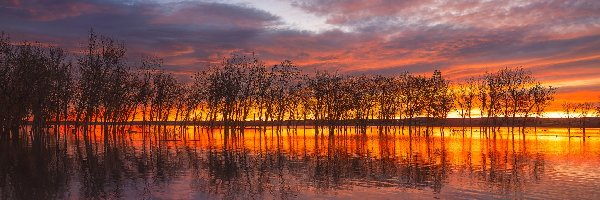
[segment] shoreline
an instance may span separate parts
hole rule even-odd
[[[566,128],[600,128],[600,117],[589,117],[585,119],[585,126],[580,118],[511,118],[498,117],[500,118],[474,118],[470,119],[454,118],[438,119],[416,118],[412,119],[386,120],[375,119],[365,120],[341,120],[332,122],[321,120],[296,120],[274,121],[242,121],[227,122],[231,126],[245,126],[249,127],[256,126],[328,126],[402,126],[434,126],[457,127],[543,127]],[[184,125],[191,126],[224,126],[225,122],[221,121],[145,121],[129,121],[127,122],[86,122],[79,122],[80,125],[86,124],[91,125],[144,125],[155,126],[159,125],[174,126],[180,126]],[[46,125],[76,125],[76,121],[48,121]],[[27,121],[25,125],[31,125],[32,121]]]

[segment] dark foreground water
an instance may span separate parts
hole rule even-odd
[[[263,132],[256,129],[245,129],[243,135],[225,137],[222,130],[195,130],[190,127],[182,129],[168,128],[167,132],[152,130],[143,134],[138,127],[134,130],[105,138],[101,130],[85,134],[52,134],[43,141],[26,138],[18,142],[0,142],[0,199],[191,199],[433,199],[497,199],[600,199],[600,138],[598,129],[587,129],[585,141],[579,129],[572,129],[569,137],[568,129],[552,128],[527,129],[525,133],[503,129],[495,133],[483,134],[479,129],[445,128],[442,133],[437,127],[430,136],[392,128],[385,132],[375,127],[367,129],[366,134],[357,134],[352,130],[337,132],[335,136],[316,135],[313,128],[275,131],[269,129]]]

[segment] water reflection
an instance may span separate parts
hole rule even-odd
[[[381,128],[373,127],[358,132],[349,128],[336,131],[334,136],[320,134],[314,128],[298,129],[247,128],[242,131],[229,131],[188,127],[170,127],[160,129],[134,127],[133,131],[118,132],[116,137],[106,137],[101,129],[84,133],[80,132],[58,133],[50,130],[43,142],[20,141],[1,142],[0,147],[0,199],[35,199],[124,198],[203,199],[207,198],[250,199],[274,198],[281,199],[322,197],[329,198],[389,198],[398,195],[405,197],[524,198],[598,198],[600,186],[596,184],[600,179],[600,138],[597,130],[587,130],[588,138],[568,137],[567,129],[540,129],[514,130],[506,128],[491,132],[484,132],[480,129],[444,128],[406,130],[396,127]]]

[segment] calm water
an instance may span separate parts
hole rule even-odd
[[[316,135],[314,129],[267,130],[245,129],[243,135],[225,137],[222,130],[195,130],[191,127],[183,129],[170,127],[167,131],[140,131],[121,133],[116,138],[110,137],[107,144],[101,131],[87,134],[53,134],[44,141],[23,140],[18,143],[4,142],[0,144],[0,199],[80,199],[84,198],[163,199],[364,199],[429,199],[433,198],[454,199],[493,199],[497,198],[556,199],[600,199],[600,129],[587,129],[585,142],[580,129],[572,129],[570,138],[567,129],[555,128],[528,129],[525,133],[503,129],[496,133],[483,134],[476,128],[462,132],[462,128],[434,129],[431,136],[390,128],[386,133],[375,127],[367,129],[366,134],[356,134],[354,130],[338,131],[334,137]]]

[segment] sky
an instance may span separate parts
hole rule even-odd
[[[556,101],[600,101],[600,0],[567,0],[563,1],[541,0],[512,1],[502,0],[459,0],[455,1],[431,0],[231,0],[188,1],[168,0],[144,1],[140,0],[104,1],[47,0],[43,1],[0,0],[0,30],[10,34],[12,39],[37,41],[63,47],[75,52],[82,47],[91,28],[101,34],[126,42],[129,57],[133,59],[141,55],[150,55],[163,58],[168,71],[183,76],[203,69],[234,53],[254,53],[269,65],[288,59],[307,71],[327,70],[345,74],[373,74],[392,75],[407,71],[418,74],[428,74],[438,69],[451,80],[458,80],[507,67],[522,67],[532,71],[537,79],[547,84],[559,87]]]

